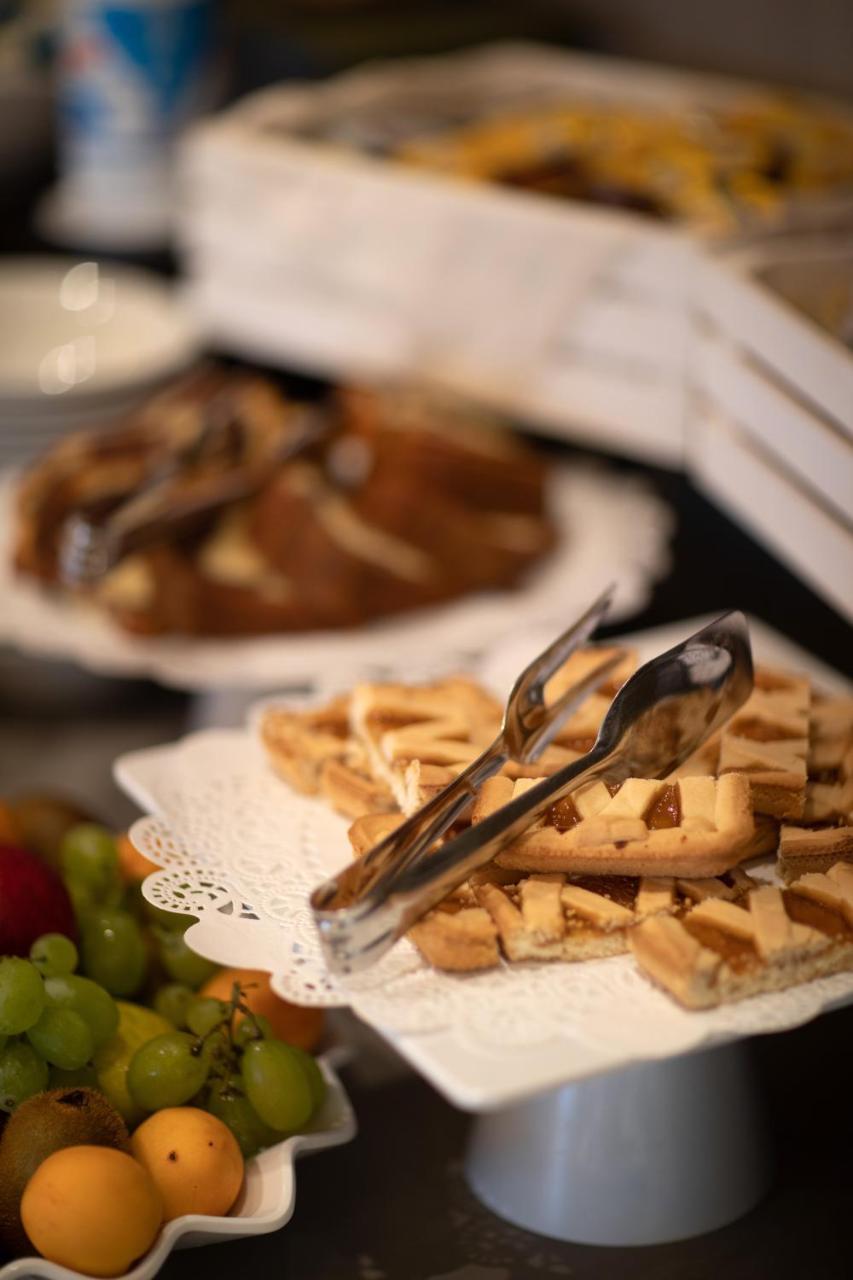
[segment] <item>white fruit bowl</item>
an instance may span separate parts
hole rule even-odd
[[[352,1107],[331,1063],[333,1053],[318,1059],[329,1088],[325,1103],[307,1131],[290,1137],[247,1162],[244,1185],[231,1214],[227,1216],[186,1215],[165,1224],[151,1250],[120,1280],[150,1280],[159,1270],[173,1249],[209,1244],[223,1238],[240,1238],[273,1232],[284,1226],[294,1213],[296,1187],[295,1160],[298,1155],[321,1151],[350,1141],[356,1134],[356,1121]],[[17,1259],[0,1268],[0,1280],[23,1280],[32,1276],[50,1280],[92,1280],[81,1273],[36,1256]]]

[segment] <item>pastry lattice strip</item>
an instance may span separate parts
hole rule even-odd
[[[781,829],[779,848],[779,871],[787,882],[809,871],[823,872],[840,859],[853,862],[853,697],[838,697],[815,701],[812,707],[809,748],[807,761],[808,775],[804,810],[800,824],[785,824]]]
[[[592,782],[553,806],[545,818],[536,823],[496,857],[498,866],[523,871],[544,873],[709,876],[718,875],[759,852],[766,833],[753,822],[748,779],[737,773],[720,778],[685,776],[666,781],[631,778],[614,788],[601,781]],[[485,783],[474,806],[473,821],[482,820],[534,784],[534,780],[516,780],[498,776]]]
[[[629,946],[642,972],[687,1008],[701,1009],[771,991],[781,990],[817,977],[853,968],[853,867],[839,862],[826,874],[807,874],[783,889],[768,884],[751,890],[739,904],[706,900],[682,918],[659,917],[641,922],[629,935]]]
[[[751,785],[753,807],[757,813],[781,819],[799,819],[804,813],[807,780],[806,761],[809,739],[810,686],[808,680],[781,672],[758,668],[755,674],[755,687],[749,699],[721,734],[718,773],[738,772],[748,776]]]

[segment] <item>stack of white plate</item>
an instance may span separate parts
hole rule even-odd
[[[29,461],[76,427],[109,423],[140,403],[155,387],[184,368],[198,352],[195,330],[169,286],[154,275],[127,267],[65,258],[21,258],[8,258],[0,264],[0,468]]]

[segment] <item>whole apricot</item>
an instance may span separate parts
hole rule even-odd
[[[98,1277],[114,1277],[122,1274],[151,1247],[159,1231],[163,1216],[162,1198],[148,1172],[128,1154],[104,1147],[84,1145],[64,1148],[48,1157],[38,1168],[26,1186],[21,1203],[21,1218],[29,1239],[43,1257],[71,1269]]]
[[[157,865],[140,852],[131,841],[129,835],[124,833],[116,836],[116,846],[118,851],[120,872],[124,881],[129,884],[139,883],[152,873],[160,869]]]
[[[147,1171],[159,1190],[167,1222],[185,1214],[225,1215],[234,1204],[242,1185],[244,1173],[243,1157],[236,1139],[226,1125],[215,1116],[194,1107],[165,1108],[151,1115],[134,1133],[131,1140],[131,1149],[134,1156]]]
[[[222,970],[206,982],[198,995],[230,1001],[234,983],[240,983],[243,1001],[252,1012],[268,1019],[272,1033],[275,1037],[307,1051],[314,1049],[322,1036],[324,1025],[324,1014],[322,1009],[293,1004],[279,997],[272,989],[269,975],[264,971],[231,968]],[[235,1015],[235,1027],[243,1020],[243,1014]]]

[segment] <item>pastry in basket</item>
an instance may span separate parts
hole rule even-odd
[[[512,588],[553,545],[555,533],[546,513],[544,466],[534,454],[505,432],[454,404],[413,392],[350,390],[310,413],[319,427],[306,431],[307,409],[284,398],[271,383],[254,376],[211,370],[165,392],[113,430],[84,432],[68,438],[32,466],[19,487],[14,559],[20,573],[94,600],[128,631],[143,634],[231,635],[355,626],[376,618],[447,601],[475,590]],[[94,575],[75,573],[65,551],[75,519],[91,541],[105,540],[110,552]],[[147,499],[157,514],[130,520]]]
[[[853,864],[853,697],[836,697],[817,700],[812,704],[809,747],[807,759],[808,776],[803,813],[797,824],[786,823],[781,827],[777,866],[786,882],[810,872],[825,872],[840,859]]]
[[[710,898],[700,903],[681,918],[659,917],[642,922],[629,935],[629,945],[640,970],[687,1008],[702,1009],[765,992],[781,990],[815,978],[853,968],[853,866],[838,862],[826,873],[807,873],[783,889],[768,884],[749,890],[739,903]]]
[[[652,216],[688,222],[710,232],[732,232],[748,222],[765,223],[781,220],[789,202],[805,193],[842,191],[853,179],[853,129],[848,114],[815,104],[766,96],[727,108],[708,108],[675,116],[646,105],[641,108],[615,102],[556,102],[508,112],[495,112],[452,129],[423,132],[398,146],[395,154],[406,163],[459,177],[490,181],[550,196],[627,209]]]

